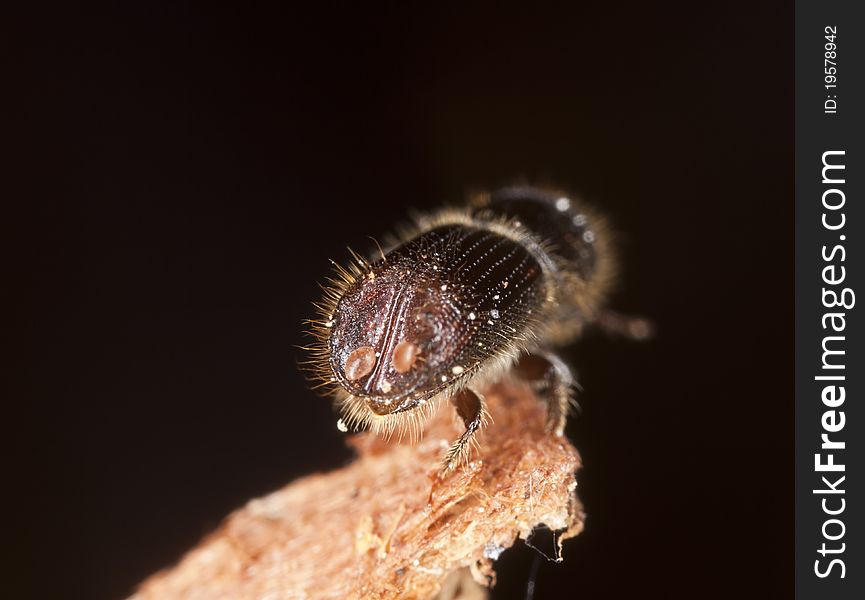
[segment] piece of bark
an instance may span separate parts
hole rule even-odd
[[[473,451],[469,464],[439,478],[442,454],[463,429],[451,406],[444,404],[426,425],[423,439],[417,444],[386,442],[365,432],[350,439],[360,455],[356,461],[337,471],[304,477],[267,496],[253,500],[233,514],[174,567],[154,575],[142,584],[132,600],[198,600],[243,599],[274,600],[312,598],[433,598],[439,593],[450,598],[478,598],[465,582],[468,568],[475,580],[487,585],[494,583],[493,561],[519,537],[527,538],[538,524],[561,532],[558,543],[582,531],[584,514],[576,495],[575,474],[580,465],[579,455],[566,438],[552,435],[546,430],[546,407],[525,385],[498,384],[485,392],[492,421],[479,435],[480,448]]]

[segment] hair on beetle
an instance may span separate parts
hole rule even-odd
[[[378,246],[379,257],[367,258],[349,249],[351,260],[344,266],[334,263],[334,275],[326,280],[316,319],[308,321],[314,340],[306,366],[316,387],[335,397],[341,416],[338,424],[341,430],[368,428],[378,434],[420,437],[423,424],[440,400],[450,400],[465,425],[465,432],[453,443],[443,459],[445,471],[467,460],[476,432],[489,421],[481,390],[502,377],[515,376],[532,384],[548,404],[548,423],[551,434],[562,435],[575,384],[570,369],[551,350],[572,341],[592,322],[626,322],[617,329],[637,331],[625,317],[605,319],[605,304],[614,278],[615,262],[605,221],[573,197],[534,187],[510,187],[477,196],[466,206],[416,216],[413,225],[402,230],[382,248]]]

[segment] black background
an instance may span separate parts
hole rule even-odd
[[[152,571],[171,564],[233,509],[306,473],[338,467],[350,459],[328,401],[310,393],[296,367],[303,327],[330,259],[345,260],[345,245],[364,250],[413,207],[425,210],[462,199],[466,191],[526,180],[570,188],[610,216],[621,235],[621,284],[611,303],[619,310],[652,318],[659,334],[645,345],[591,335],[566,353],[580,375],[582,413],[567,429],[585,458],[579,489],[589,515],[585,532],[565,546],[565,563],[541,565],[535,598],[598,598],[650,593],[670,597],[790,597],[793,583],[792,208],[792,7],[786,3],[568,4],[556,9],[493,6],[384,9],[353,7],[220,9],[140,2],[106,12],[41,15],[5,60],[16,78],[12,115],[21,134],[8,139],[24,186],[3,203],[13,209],[3,224],[13,270],[3,295],[25,299],[10,331],[23,335],[6,362],[22,379],[6,421],[7,494],[19,507],[5,529],[15,597],[120,598]],[[521,598],[535,553],[521,544],[502,558],[496,598]]]

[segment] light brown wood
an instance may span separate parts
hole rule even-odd
[[[546,408],[524,385],[503,384],[486,391],[486,401],[493,421],[479,434],[480,448],[473,452],[469,464],[440,479],[441,458],[451,441],[461,433],[461,423],[450,406],[443,404],[427,425],[419,444],[387,442],[365,433],[351,438],[359,458],[343,469],[302,478],[265,497],[253,500],[227,518],[223,524],[172,568],[156,574],[143,583],[133,600],[202,600],[241,599],[272,600],[314,598],[432,598],[439,594],[448,598],[480,598],[479,590],[466,584],[466,572],[485,585],[494,583],[493,559],[540,524],[562,532],[561,541],[582,531],[584,514],[576,495],[575,474],[580,465],[579,455],[567,439],[546,432]]]

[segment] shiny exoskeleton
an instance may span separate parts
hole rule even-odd
[[[313,361],[318,377],[335,392],[342,412],[341,428],[368,426],[378,432],[389,432],[407,425],[420,429],[420,416],[439,399],[450,398],[467,429],[446,454],[444,465],[448,470],[467,457],[472,437],[486,419],[482,388],[509,373],[533,382],[549,404],[550,430],[561,436],[574,382],[569,369],[549,349],[577,337],[584,326],[601,316],[614,271],[604,223],[573,198],[539,189],[514,186],[477,199],[466,209],[446,209],[418,220],[414,229],[373,262],[356,255],[349,268],[338,268],[339,278],[330,282],[313,331],[318,340]]]

